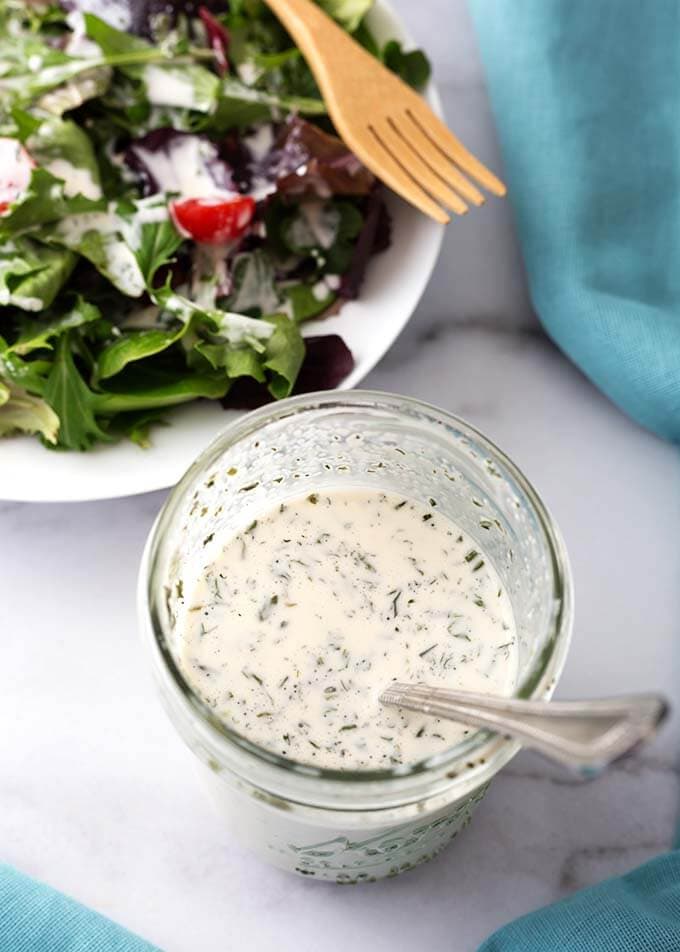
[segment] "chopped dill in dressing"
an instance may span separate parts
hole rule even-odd
[[[293,760],[336,769],[379,769],[420,760],[458,743],[467,732],[465,726],[379,705],[379,693],[393,679],[488,693],[509,694],[515,685],[517,666],[516,632],[510,601],[495,568],[476,542],[443,515],[432,499],[427,506],[394,494],[357,489],[321,491],[283,503],[264,513],[233,537],[211,540],[203,576],[193,586],[184,581],[181,664],[187,678],[220,719],[253,742]]]

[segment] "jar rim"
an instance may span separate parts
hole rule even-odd
[[[203,473],[232,446],[270,424],[300,413],[347,408],[390,411],[394,416],[408,418],[408,411],[424,414],[429,420],[471,437],[505,468],[520,488],[539,524],[549,559],[554,603],[558,607],[549,620],[550,630],[545,633],[545,645],[530,674],[519,686],[514,696],[533,698],[550,698],[562,670],[570,642],[573,614],[573,590],[569,560],[559,529],[535,488],[511,458],[475,426],[448,411],[414,398],[379,391],[353,390],[344,392],[322,391],[290,398],[254,410],[229,424],[201,453],[168,495],[150,532],[140,571],[140,611],[151,635],[154,651],[184,702],[223,741],[260,762],[301,778],[356,785],[401,781],[440,770],[447,771],[485,746],[490,746],[490,754],[479,774],[479,783],[485,783],[519,748],[516,742],[481,729],[447,750],[419,761],[378,770],[342,770],[319,767],[285,758],[251,741],[221,721],[192,687],[180,670],[169,647],[156,604],[161,586],[154,586],[154,574],[166,530],[197,475]]]

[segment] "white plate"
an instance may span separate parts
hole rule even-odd
[[[33,437],[12,437],[0,441],[0,499],[23,501],[81,501],[120,497],[165,488],[175,483],[202,449],[241,411],[224,411],[219,404],[203,401],[168,411],[169,426],[152,428],[152,447],[144,451],[130,442],[101,446],[87,453],[49,451]],[[355,357],[355,370],[340,384],[341,389],[351,388],[362,380],[386,352],[410,318],[434,268],[443,235],[443,228],[390,194],[388,205],[394,221],[391,248],[371,260],[359,301],[347,303],[338,315],[319,321],[311,321],[304,326],[305,335],[339,333]],[[369,23],[379,41],[395,38],[411,46],[410,39],[396,16],[384,1],[371,11]],[[440,112],[438,95],[432,87],[427,94],[431,105]]]

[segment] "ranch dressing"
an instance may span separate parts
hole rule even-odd
[[[459,743],[470,731],[466,726],[380,705],[378,695],[390,681],[417,682],[500,695],[512,693],[517,673],[517,639],[510,601],[494,568],[478,544],[439,511],[433,498],[426,506],[394,494],[356,489],[321,491],[277,505],[230,538],[207,537],[205,570],[193,587],[184,586],[180,664],[190,684],[225,724],[255,743],[289,759],[332,769],[380,769],[421,760]]]

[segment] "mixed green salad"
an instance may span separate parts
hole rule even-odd
[[[336,137],[313,78],[297,48],[261,0],[225,0],[204,5],[82,0],[0,0],[0,434],[36,433],[47,446],[81,450],[126,436],[146,446],[149,429],[168,407],[205,397],[234,407],[336,385],[352,368],[352,355],[338,336],[302,339],[300,322],[329,312],[357,296],[369,257],[389,245],[389,221],[379,183]],[[372,0],[317,0],[343,27],[413,86],[422,86],[430,71],[424,55],[391,42],[380,49],[364,23]]]

